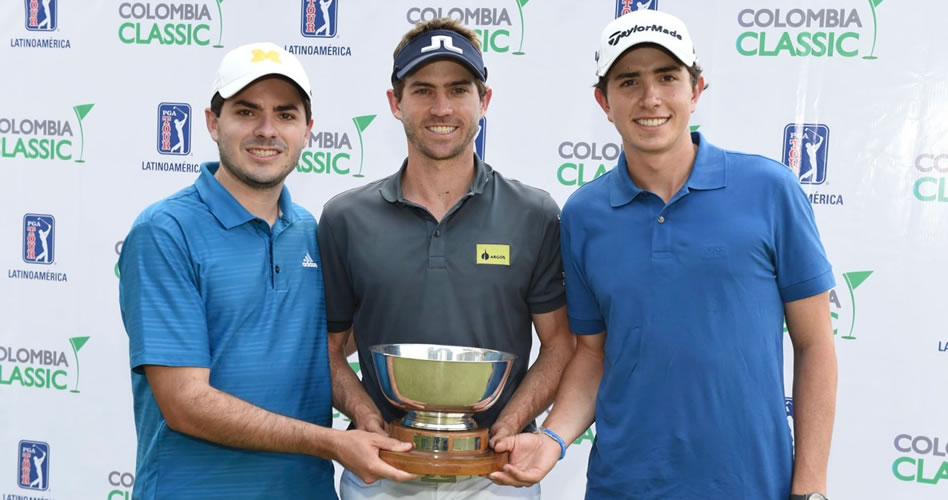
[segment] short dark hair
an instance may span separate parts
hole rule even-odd
[[[303,102],[306,120],[306,124],[310,122],[312,117],[312,105],[309,96],[291,80],[285,77],[278,75],[266,75],[247,85],[248,86],[257,81],[263,78],[272,77],[280,78],[292,84],[297,90]],[[212,97],[210,103],[210,108],[216,117],[221,117],[220,116],[225,99],[217,91]]]
[[[702,74],[702,69],[698,64],[696,60],[693,65],[686,68],[689,74],[693,89],[697,86],[698,81]],[[616,62],[627,53],[632,50],[638,48],[647,47],[658,48],[678,61],[677,57],[660,45],[652,43],[642,43],[631,47],[618,56]],[[605,97],[607,94],[607,89],[608,77],[614,66],[609,69],[606,75],[600,77],[594,87],[600,90]],[[708,85],[706,83],[702,90],[707,89]]]
[[[421,34],[426,32],[440,29],[451,30],[466,38],[479,50],[481,50],[481,45],[475,32],[458,21],[454,19],[446,17],[441,17],[425,22],[419,22],[409,31],[403,35],[393,54],[393,59],[397,58],[398,54],[416,37]],[[401,100],[405,84],[405,79],[396,79],[392,81],[393,85],[393,92],[397,100]],[[486,95],[487,87],[485,83],[475,77],[475,83],[481,100]]]

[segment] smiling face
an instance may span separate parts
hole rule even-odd
[[[655,47],[646,46],[629,50],[611,67],[607,76],[606,92],[596,89],[596,99],[622,137],[626,154],[661,154],[692,146],[688,124],[704,86],[703,78],[698,79],[697,85],[692,85],[689,73],[682,63],[663,50]]]
[[[464,155],[473,155],[473,140],[477,132],[478,122],[486,112],[492,93],[489,88],[483,99],[479,97],[474,75],[461,64],[448,60],[439,60],[427,64],[405,78],[405,85],[400,99],[396,98],[392,90],[388,90],[388,98],[393,115],[402,122],[407,136],[410,158],[420,155],[433,160],[448,160]]]
[[[208,129],[212,137],[218,144],[221,166],[216,175],[226,187],[231,182],[237,182],[253,189],[265,190],[282,186],[283,179],[295,168],[313,123],[306,120],[303,99],[298,89],[291,83],[279,77],[267,77],[256,81],[225,101],[218,117],[209,109],[205,111]]]

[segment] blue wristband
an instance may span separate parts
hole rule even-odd
[[[561,460],[565,457],[566,451],[566,445],[563,439],[557,434],[551,430],[546,428],[539,428],[538,433],[544,434],[557,442],[560,447],[560,455],[559,460]]]

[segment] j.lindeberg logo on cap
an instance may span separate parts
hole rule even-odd
[[[437,50],[441,48],[460,54],[463,54],[463,49],[454,46],[451,36],[441,35],[436,35],[431,37],[431,45],[421,48],[420,52],[425,53]]]
[[[666,29],[661,25],[657,25],[653,24],[644,26],[640,25],[636,25],[626,30],[618,31],[610,35],[608,44],[613,46],[617,45],[621,39],[631,35],[636,32],[651,31],[662,33],[676,38],[681,41],[683,37],[674,30],[670,31]]]
[[[317,263],[313,260],[309,253],[310,252],[307,252],[304,257],[302,261],[302,267],[307,268],[318,268],[318,267]]]

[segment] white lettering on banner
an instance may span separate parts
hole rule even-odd
[[[785,15],[781,15],[781,9],[762,9],[758,10],[750,9],[743,9],[738,14],[738,24],[743,27],[751,27],[755,26],[765,28],[771,27],[780,28],[791,27],[795,28],[804,26],[808,28],[815,26],[822,28],[847,28],[853,25],[860,28],[863,26],[857,10],[850,9],[847,14],[847,9],[822,9],[816,10],[790,9]]]
[[[7,362],[27,364],[33,364],[58,366],[61,365],[68,367],[69,365],[64,352],[39,349],[35,349],[19,348],[15,350],[11,347],[7,346],[0,346],[0,362]]]
[[[199,163],[185,163],[163,162],[150,162],[142,161],[141,170],[152,171],[173,172],[196,173],[200,173],[201,169]]]
[[[10,38],[10,46],[14,48],[24,47],[29,48],[62,48],[66,49],[71,48],[71,41],[68,39],[39,39],[17,38]]]
[[[200,5],[195,3],[187,4],[176,4],[162,3],[153,5],[142,3],[123,3],[119,5],[119,16],[124,19],[173,20],[185,20],[192,21],[211,20],[211,16],[207,5]]]
[[[407,10],[407,22],[413,25],[422,22],[430,21],[436,18],[447,17],[459,21],[463,24],[474,26],[487,26],[512,25],[507,9],[487,8],[463,8],[457,7],[448,9],[429,7],[414,7]]]
[[[298,45],[285,45],[284,49],[288,52],[295,55],[308,55],[331,56],[351,56],[351,48],[347,46],[320,46]]]

